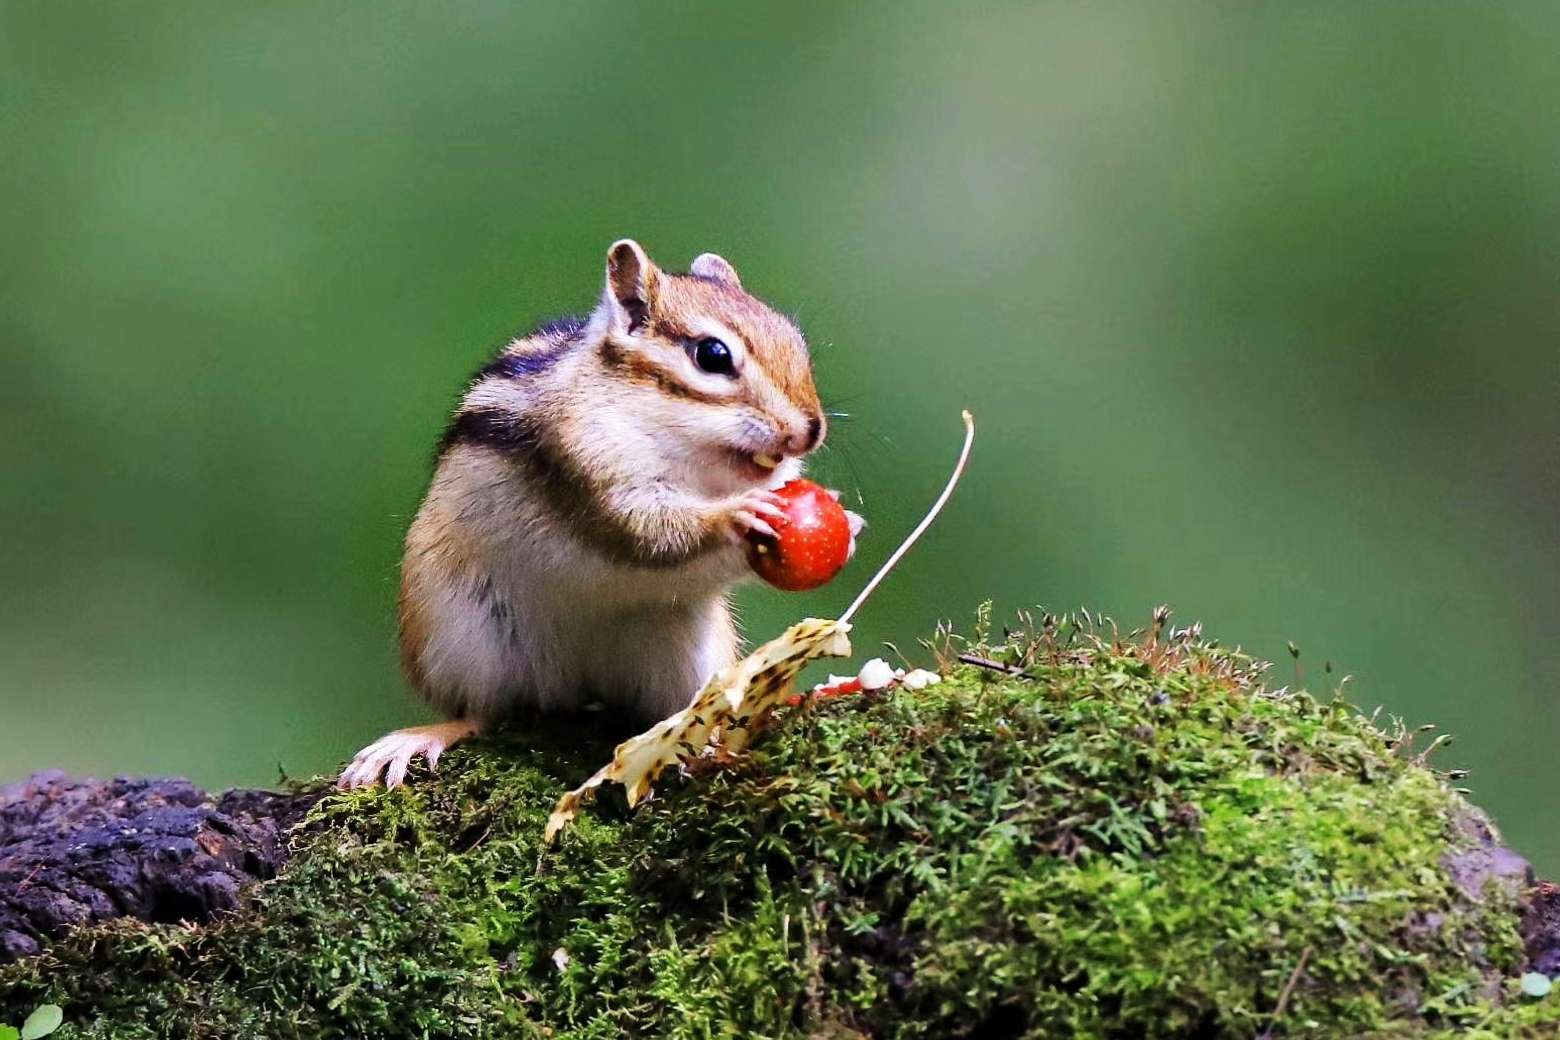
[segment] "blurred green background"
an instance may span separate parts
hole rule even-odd
[[[1292,682],[1291,639],[1314,687],[1327,660],[1356,677],[1353,698],[1457,734],[1440,764],[1470,767],[1473,793],[1549,876],[1560,872],[1554,809],[1560,604],[1560,249],[1560,10],[1549,4],[709,5],[451,3],[71,5],[0,4],[0,720],[0,781],[54,764],[79,772],[181,772],[216,786],[326,770],[384,729],[422,717],[398,678],[391,620],[399,538],[423,488],[431,446],[470,369],[514,331],[594,301],[607,244],[630,234],[675,269],[706,248],[731,257],[752,289],[799,316],[815,344],[820,387],[845,420],[814,472],[857,496],[874,526],[852,571],[820,594],[743,593],[749,632],[765,637],[796,616],[838,611],[935,493],[957,448],[959,408],[972,407],[981,426],[973,467],[951,509],[860,618],[858,647],[913,639],[992,596],[1000,613],[1034,603],[1105,610],[1133,627],[1159,602],[1278,663],[1275,681]]]

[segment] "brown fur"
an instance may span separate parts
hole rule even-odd
[[[576,537],[607,558],[618,563],[649,568],[674,567],[721,544],[720,522],[714,515],[692,517],[690,526],[673,537],[657,536],[634,525],[631,518],[620,516],[606,504],[604,490],[592,476],[579,467],[552,435],[530,417],[516,417],[509,421],[518,435],[500,449],[507,463],[520,469],[530,485],[536,488],[559,523],[567,525]],[[448,445],[445,452],[493,450],[493,445],[456,443]],[[447,519],[439,525],[454,530],[459,522]],[[415,550],[409,534],[407,550],[408,556]]]
[[[478,550],[464,538],[459,523],[442,510],[434,510],[424,506],[407,533],[397,605],[401,666],[410,683],[419,690],[426,689],[426,677],[420,660],[432,634],[425,616],[426,598],[435,589],[474,573],[479,562]]]
[[[674,342],[690,335],[677,316],[687,314],[706,314],[743,335],[751,357],[762,365],[780,390],[807,413],[817,413],[821,408],[813,380],[808,349],[800,330],[788,319],[736,286],[712,278],[662,274],[658,281],[658,295],[649,317],[650,331]]]
[[[398,620],[400,663],[404,674],[411,685],[419,691],[426,689],[426,676],[421,663],[421,657],[428,643],[430,634],[421,612],[421,604],[411,590],[409,581],[403,575],[398,598]]]
[[[655,388],[667,394],[703,404],[719,405],[724,403],[724,398],[706,393],[686,383],[674,372],[637,352],[623,349],[620,345],[609,339],[602,344],[601,357],[604,365],[618,372],[625,378],[634,383]]]

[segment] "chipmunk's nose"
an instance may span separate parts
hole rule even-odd
[[[805,430],[794,430],[787,441],[787,453],[794,455],[803,455],[817,448],[823,441],[826,431],[826,427],[822,415],[814,414],[806,418]]]

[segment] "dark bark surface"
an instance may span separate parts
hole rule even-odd
[[[286,834],[318,796],[237,790],[215,797],[181,778],[70,780],[60,771],[48,771],[0,789],[0,963],[31,955],[77,926],[123,916],[159,922],[208,920],[216,912],[238,908],[246,883],[274,876],[287,858]]]
[[[1446,857],[1442,864],[1458,886],[1469,899],[1478,900],[1490,882],[1509,885],[1523,891],[1521,933],[1532,970],[1553,976],[1560,972],[1560,885],[1536,881],[1531,864],[1515,851],[1501,844],[1485,817],[1471,812],[1458,821],[1458,826],[1476,843],[1465,851]]]
[[[1526,949],[1534,971],[1540,972],[1553,978],[1560,975],[1560,886],[1550,882],[1541,882],[1524,908],[1523,934]]]

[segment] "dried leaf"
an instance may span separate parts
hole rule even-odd
[[[585,795],[609,780],[625,786],[630,807],[649,794],[652,784],[663,770],[686,759],[741,750],[767,722],[773,709],[784,701],[798,672],[809,662],[823,656],[845,657],[851,653],[848,622],[807,618],[715,676],[685,709],[616,747],[612,761],[580,786],[562,797],[547,822],[543,840],[549,844],[577,813]]]

